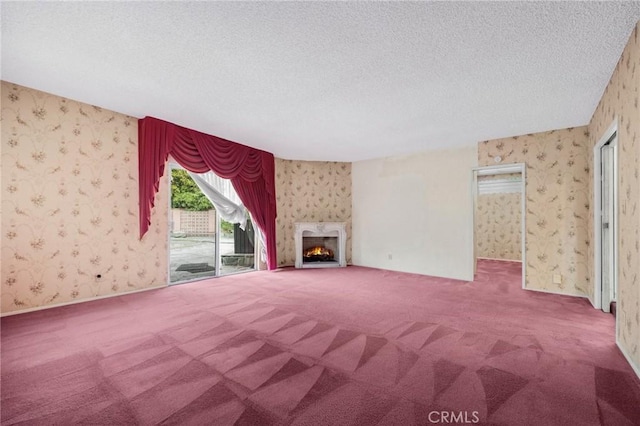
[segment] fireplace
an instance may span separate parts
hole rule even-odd
[[[341,222],[314,222],[312,223],[295,223],[295,230],[296,268],[313,268],[342,267],[346,266],[346,224]]]

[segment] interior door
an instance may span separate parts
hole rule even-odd
[[[611,302],[615,301],[616,297],[617,278],[616,273],[616,237],[615,232],[616,226],[616,215],[615,188],[616,183],[615,166],[615,138],[602,146],[601,151],[601,239],[602,244],[601,249],[602,310],[605,312],[610,312]]]
[[[474,208],[473,215],[473,255],[474,263],[473,268],[474,278],[477,272],[478,255],[477,244],[477,226],[478,220],[477,215],[478,193],[478,173],[475,169],[473,172],[473,204]]]

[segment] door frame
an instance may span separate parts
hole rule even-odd
[[[618,119],[616,116],[612,123],[593,148],[593,196],[594,203],[593,218],[594,226],[593,230],[594,234],[594,283],[593,304],[596,309],[602,310],[602,270],[601,266],[602,250],[602,236],[601,232],[602,224],[601,209],[602,211],[601,188],[601,179],[602,175],[601,158],[601,148],[615,138],[617,147]],[[614,244],[613,267],[616,271],[615,276],[618,276],[618,187],[618,163],[617,148],[613,151],[614,161],[614,168],[613,173],[615,182],[613,194],[614,212],[614,219],[613,234]]]
[[[472,170],[472,176],[473,209],[472,213],[473,235],[473,269],[475,273],[477,263],[476,248],[476,214],[478,191],[478,176],[489,175],[517,173],[521,173],[521,242],[522,281],[522,288],[526,290],[526,191],[526,163],[511,163],[491,166],[475,167]]]

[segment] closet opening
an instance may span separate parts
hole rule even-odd
[[[511,268],[520,268],[522,276],[522,288],[526,288],[526,234],[525,230],[526,214],[525,179],[525,163],[512,164],[473,168],[473,214],[474,274],[480,261],[483,265],[494,263],[503,262]]]

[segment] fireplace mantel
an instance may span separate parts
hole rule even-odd
[[[295,245],[296,255],[295,268],[301,268],[341,267],[346,267],[346,222],[299,222],[295,224]],[[337,237],[337,249],[335,254],[336,258],[336,262],[322,263],[324,262],[313,263],[303,262],[303,237]]]

